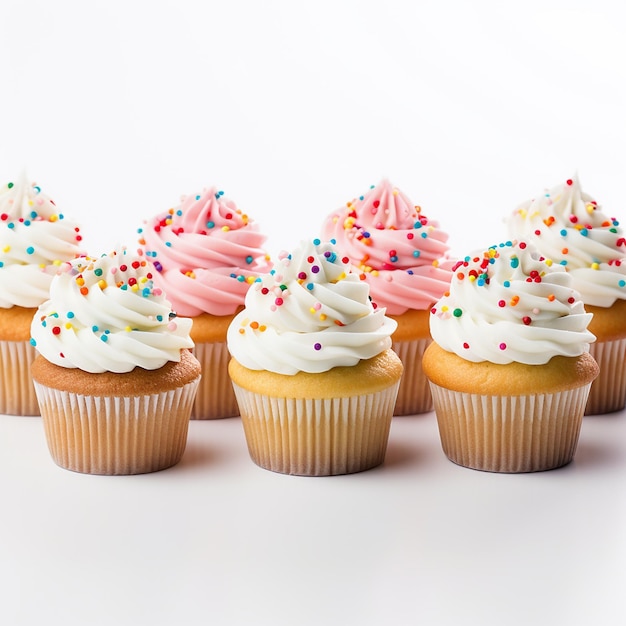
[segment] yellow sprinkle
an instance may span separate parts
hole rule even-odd
[[[65,328],[68,329],[68,330],[73,328],[72,324],[68,322],[65,324]]]
[[[545,261],[546,265],[550,267],[551,266],[553,265],[553,261],[550,259],[546,259]]]
[[[446,305],[444,305],[441,307],[441,311],[444,312],[448,311],[449,309],[450,308]]]
[[[322,313],[323,314],[320,314],[319,318],[321,321],[325,321],[327,319],[327,315]]]
[[[245,319],[244,317],[240,323],[240,324],[242,327],[248,325],[249,321],[249,318],[245,317]]]
[[[470,282],[474,282],[476,279],[477,278],[473,275],[469,275],[469,277],[468,277],[470,281]]]
[[[598,263],[595,262],[591,264],[591,268],[595,270],[599,270],[600,266]]]
[[[377,276],[379,275],[379,271],[377,270],[372,270],[371,272],[372,276]]]
[[[316,310],[312,307],[311,306],[310,311],[311,314],[315,314],[316,312]]]
[[[137,292],[139,289],[139,285],[137,284],[133,284],[131,288],[132,291]],[[101,281],[99,282],[103,282],[105,281]]]
[[[76,282],[79,286],[83,286],[85,281],[84,282],[84,278],[81,276],[80,276],[76,278]]]
[[[595,207],[590,203],[589,202],[586,206],[586,209],[589,214],[593,213],[595,209]]]
[[[253,284],[255,281],[256,280],[255,277],[251,276],[249,276],[246,278],[246,282],[249,284]]]
[[[9,245],[5,245],[3,248],[3,252],[6,253],[8,253],[10,251],[10,247]]]
[[[225,225],[220,229],[224,232],[228,232],[230,229],[230,227]]]
[[[58,259],[54,260],[51,264],[58,267],[59,266],[62,264],[62,261]]]
[[[129,332],[133,329],[129,326],[126,326],[125,329],[126,332]]]
[[[438,260],[434,260],[432,263],[433,266],[435,267],[439,267],[439,262]]]
[[[50,222],[56,222],[58,220],[58,216],[54,214],[50,216],[49,219]]]
[[[398,195],[398,190],[396,189],[393,190],[393,195],[396,196]]]
[[[263,332],[265,331],[267,327],[264,325],[260,325],[259,327],[259,331]]]
[[[102,279],[98,281],[98,285],[102,291],[103,290],[107,287],[107,282],[103,279]],[[133,287],[138,287],[137,285],[133,285]]]

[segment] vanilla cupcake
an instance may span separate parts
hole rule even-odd
[[[62,265],[50,288],[50,299],[38,308],[31,325],[32,345],[39,353],[31,367],[49,450],[55,462],[63,468],[90,474],[135,474],[155,471],[172,466],[179,461],[185,449],[191,409],[200,377],[200,365],[190,351],[193,345],[190,338],[191,320],[176,317],[162,290],[154,285],[152,268],[144,258],[122,249],[97,258],[82,257]]]
[[[363,195],[328,215],[322,226],[322,237],[335,241],[338,250],[349,259],[362,279],[368,284],[373,302],[386,310],[387,314],[397,322],[398,326],[392,337],[394,350],[403,361],[404,371],[394,413],[398,415],[422,413],[432,410],[432,399],[427,380],[422,371],[422,354],[431,341],[428,322],[430,307],[448,288],[451,278],[451,262],[446,257],[448,250],[448,234],[440,228],[438,222],[431,219],[401,191],[384,180]]]
[[[145,255],[155,268],[155,284],[163,288],[178,315],[193,318],[192,337],[195,344],[194,353],[202,365],[203,376],[192,412],[192,419],[215,419],[238,415],[238,408],[227,370],[230,357],[226,345],[226,331],[236,312],[242,309],[247,290],[258,275],[270,269],[269,257],[262,247],[266,239],[257,225],[213,186],[199,194],[183,197],[180,205],[147,221],[140,231],[140,244]]]
[[[253,283],[246,296],[245,309],[236,316],[229,327],[227,339],[232,356],[229,367],[251,458],[258,466],[281,473],[314,476],[354,473],[377,466],[384,461],[392,415],[402,371],[402,364],[391,348],[391,335],[397,324],[370,303],[368,285],[351,271],[349,262],[340,256],[332,244],[315,241],[302,243],[292,254],[283,254],[273,270]]]
[[[81,253],[81,238],[79,227],[61,213],[49,196],[42,192],[40,187],[22,177],[17,183],[10,182],[0,189],[0,413],[18,415],[38,415],[39,411],[30,372],[30,366],[35,356],[35,352],[30,344],[30,325],[35,311],[48,297],[50,284],[57,267],[61,262],[72,259]]]
[[[552,469],[570,463],[576,450],[584,411],[591,384],[598,372],[598,366],[587,350],[594,337],[587,329],[591,315],[586,312],[577,292],[571,286],[571,277],[562,266],[549,264],[524,242],[504,243],[470,255],[459,261],[449,291],[432,307],[430,324],[433,342],[424,354],[423,368],[430,381],[443,450],[450,460],[465,467],[496,472],[528,472]]]
[[[508,228],[511,237],[523,237],[532,242],[549,262],[563,266],[572,277],[572,285],[579,293],[587,311],[594,314],[588,329],[598,338],[589,350],[599,364],[600,374],[592,386],[586,410],[589,415],[622,410],[626,404],[626,236],[617,219],[604,213],[596,201],[582,190],[578,179],[574,177],[521,205],[508,219]]]

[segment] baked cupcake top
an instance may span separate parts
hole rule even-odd
[[[547,363],[554,355],[577,356],[588,350],[589,343],[596,339],[586,328],[593,315],[586,313],[579,295],[572,287],[572,277],[562,266],[554,264],[540,256],[534,248],[523,241],[515,242],[508,241],[467,256],[457,262],[449,291],[431,308],[430,327],[433,340],[442,348],[472,362],[488,361],[499,364],[515,362],[532,365]]]
[[[206,313],[219,316],[233,314],[242,307],[247,289],[259,274],[270,270],[269,257],[262,248],[266,238],[259,230],[258,226],[231,201],[224,197],[223,192],[212,186],[199,194],[183,197],[180,206],[171,209],[147,221],[140,231],[140,244],[157,271],[155,282],[165,290],[175,310],[181,315],[194,316]]]
[[[574,177],[522,204],[507,220],[509,235],[514,238],[525,238],[534,243],[542,254],[556,264],[562,265],[572,276],[573,287],[580,292],[582,300],[587,304],[609,308],[617,299],[626,299],[626,238],[616,219],[605,215],[596,201],[581,189],[578,179]]]
[[[177,318],[163,292],[153,281],[154,268],[141,256],[120,249],[97,258],[83,257],[62,264],[50,287],[50,299],[38,308],[31,325],[31,343],[48,361],[66,368],[77,368],[90,373],[112,372],[117,373],[128,372],[137,367],[151,370],[159,368],[169,361],[178,362],[181,358],[181,350],[193,347],[189,334],[193,320],[185,318]]]
[[[81,236],[79,227],[60,212],[51,198],[44,193],[38,185],[23,176],[17,183],[9,182],[0,189],[0,308],[9,308],[16,306],[33,309],[43,303],[48,297],[50,284],[60,262],[72,259],[81,253]]]
[[[391,315],[399,315],[409,310],[427,310],[446,290],[451,279],[450,264],[442,266],[441,262],[448,251],[448,234],[439,228],[438,222],[430,219],[406,195],[387,180],[383,180],[377,186],[373,186],[363,195],[347,203],[345,207],[331,213],[322,224],[322,236],[327,239],[334,239],[341,253],[347,255],[359,271],[361,276],[370,286],[371,298]]]
[[[349,258],[340,256],[333,243],[316,240],[301,243],[291,254],[282,253],[274,269],[257,279],[250,288],[245,299],[245,309],[234,318],[228,329],[227,337],[228,347],[233,357],[246,368],[291,375],[299,372],[320,373],[338,366],[351,366],[363,359],[368,359],[391,347],[391,335],[397,325],[395,321],[385,316],[385,310],[377,307],[370,301],[368,284],[351,271]]]

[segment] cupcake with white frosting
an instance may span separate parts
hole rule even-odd
[[[369,298],[369,286],[351,271],[349,260],[339,255],[332,244],[315,240],[303,243],[290,254],[283,254],[273,270],[253,283],[246,296],[245,307],[234,319],[228,329],[227,341],[232,357],[229,370],[238,402],[251,458],[261,467],[283,473],[314,476],[353,473],[374,467],[384,461],[393,410],[402,373],[402,364],[391,348],[391,335],[397,323],[386,316],[383,309],[376,309]]]
[[[55,462],[66,469],[93,474],[138,474],[162,469],[178,463],[185,449],[191,409],[200,376],[200,366],[189,350],[194,346],[190,336],[191,320],[176,317],[162,290],[154,285],[151,265],[143,258],[121,249],[98,258],[82,257],[61,265],[50,289],[50,299],[40,306],[32,321],[31,344],[39,353],[31,367],[49,449]]]
[[[39,410],[30,374],[30,366],[36,354],[29,342],[31,321],[36,310],[48,297],[50,285],[54,275],[62,262],[73,259],[81,252],[81,234],[77,224],[65,216],[50,197],[41,190],[40,186],[22,176],[18,181],[5,184],[0,190],[0,413],[19,415],[37,415]]]
[[[582,190],[578,178],[574,177],[536,196],[519,207],[507,220],[510,237],[522,237],[532,242],[549,262],[563,266],[571,276],[573,288],[578,291],[587,311],[594,314],[588,328],[598,339],[589,349],[600,366],[600,374],[592,386],[586,410],[586,414],[598,414],[622,410],[626,404],[626,234],[615,217],[609,216],[593,198]]]
[[[423,368],[430,382],[444,452],[455,463],[471,468],[499,472],[529,472],[555,468],[572,461],[577,445],[583,414],[591,384],[598,374],[598,366],[588,350],[595,337],[587,329],[591,316],[585,310],[579,295],[572,287],[571,275],[560,265],[550,264],[525,242],[509,241],[469,255],[457,263],[449,292],[432,307],[430,322],[433,343],[424,353]]]

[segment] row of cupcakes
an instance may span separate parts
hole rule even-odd
[[[259,275],[276,276],[262,247],[264,239],[255,224],[214,188],[200,194],[185,198],[180,206],[148,221],[141,230],[141,256],[132,262],[145,269],[140,279],[150,283],[139,293],[139,287],[121,281],[127,292],[149,299],[166,293],[180,315],[193,317],[192,335],[203,372],[204,397],[199,391],[194,407],[195,418],[222,417],[239,413],[226,371],[229,356],[225,335],[246,294],[251,295],[264,280]],[[402,193],[384,181],[327,218],[321,229],[325,240],[332,239],[332,249],[324,251],[343,267],[342,273],[350,275],[350,290],[355,290],[353,283],[366,286],[374,308],[386,309],[396,326],[393,346],[401,356],[405,369],[395,414],[424,412],[432,407],[430,393],[421,372],[423,351],[430,342],[429,319],[438,308],[431,305],[460,280],[459,262],[447,258],[447,235]],[[269,311],[285,313],[289,322],[292,350],[278,352],[276,339],[285,333],[263,333],[269,326],[256,320],[253,336],[273,337],[262,351],[276,359],[278,355],[296,360],[301,371],[318,368],[331,348],[316,340],[312,352],[307,353],[297,339],[311,333],[311,328],[323,329],[325,338],[336,332],[353,342],[362,338],[351,333],[355,327],[342,321],[342,315],[328,315],[333,307],[314,296],[316,272],[300,270],[296,279],[311,303],[308,311],[290,310],[290,286],[282,282],[265,287],[273,298]],[[582,194],[576,181],[567,181],[563,190],[549,192],[551,216],[541,217],[540,206],[522,210],[529,224],[539,214],[546,229],[559,225],[567,209],[574,217],[582,204],[588,216],[582,228],[574,226],[572,233],[593,241],[597,232],[605,249],[612,246],[604,231],[614,234],[613,248],[619,252],[621,232],[615,219],[606,220],[596,205]],[[13,208],[13,212],[2,212],[11,234],[24,233],[35,224],[52,225],[65,220],[56,210],[46,213],[32,208],[48,201],[35,184],[20,192],[12,185],[7,187]],[[39,274],[65,273],[84,281],[84,269],[76,269],[76,262],[60,269],[65,264],[57,253]],[[601,260],[611,254],[604,250],[601,258],[594,254],[592,271],[620,275],[621,256]],[[67,310],[66,329],[58,323],[50,336],[59,341],[64,334],[76,335],[76,311]],[[101,342],[111,346],[111,329],[104,324],[85,325]],[[520,318],[524,327],[540,328],[545,315],[540,311]],[[577,267],[571,265],[572,256],[556,264],[565,276],[575,275]],[[79,230],[75,226],[69,244],[76,247],[80,242]],[[59,367],[74,368],[63,349]],[[100,277],[95,292],[107,292],[108,281]],[[127,339],[136,327],[113,325],[116,331],[123,329]],[[483,360],[465,351],[461,358],[471,362]],[[465,284],[480,285],[480,280],[470,273]],[[547,268],[555,265],[551,258],[538,258]],[[509,305],[513,318],[525,308]],[[23,252],[20,260],[9,265],[29,265]],[[103,271],[92,258],[87,266]],[[540,238],[542,226],[534,229],[534,236]],[[89,373],[106,371],[101,364]],[[568,231],[562,227],[560,237],[567,237]],[[503,363],[501,353],[495,362]],[[548,361],[550,352],[543,352]],[[357,360],[369,360],[361,355]]]

